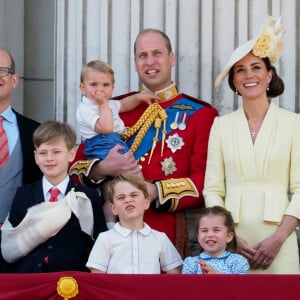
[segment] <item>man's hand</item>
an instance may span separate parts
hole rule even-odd
[[[132,152],[129,151],[123,154],[120,153],[119,150],[122,150],[124,147],[120,145],[115,145],[109,152],[105,159],[100,162],[93,167],[90,173],[90,178],[95,180],[99,180],[106,176],[116,176],[125,173],[131,173],[136,174],[140,172],[140,168],[137,161],[135,159]]]
[[[153,183],[146,181],[146,184],[150,198],[151,202],[156,200],[158,197],[158,191],[156,185]]]

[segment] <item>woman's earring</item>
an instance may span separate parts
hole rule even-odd
[[[269,90],[269,84],[266,89],[267,93]]]
[[[235,92],[235,94],[238,95],[239,93],[238,94],[238,89],[236,87]]]

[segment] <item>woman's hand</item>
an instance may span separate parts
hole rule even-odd
[[[250,261],[252,268],[261,268],[265,269],[269,267],[279,252],[281,247],[284,242],[292,232],[294,232],[297,226],[299,221],[296,217],[289,215],[285,215],[276,231],[270,236],[266,238],[254,247],[256,253],[253,257],[252,261]]]
[[[253,248],[256,249],[256,253],[253,258],[250,262],[252,268],[256,269],[258,268],[267,269],[271,264],[273,260],[279,252],[282,245],[282,242],[277,239],[273,234],[272,236],[268,237],[259,243]]]

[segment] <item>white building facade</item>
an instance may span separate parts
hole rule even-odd
[[[177,60],[177,64],[173,71],[173,77],[180,91],[211,103],[218,109],[221,115],[233,111],[240,103],[240,99],[229,89],[226,80],[219,90],[214,90],[214,79],[225,64],[234,48],[256,35],[266,15],[271,15],[276,18],[280,17],[287,31],[284,36],[285,50],[276,67],[286,86],[284,94],[275,101],[285,108],[299,113],[300,75],[300,60],[298,55],[300,48],[300,23],[299,19],[300,7],[300,0],[0,0],[0,46],[9,50],[16,59],[17,70],[21,76],[20,86],[15,94],[14,105],[20,111],[41,122],[50,119],[63,120],[75,125],[75,109],[80,100],[79,77],[82,64],[93,59],[104,60],[111,64],[115,72],[116,82],[115,95],[139,89],[139,83],[133,63],[133,44],[136,36],[141,29],[150,27],[161,29],[170,37]]]
[[[157,28],[163,31],[170,37],[176,57],[177,63],[173,71],[173,77],[180,91],[211,103],[216,107],[221,115],[231,112],[239,106],[241,99],[230,90],[226,79],[219,90],[215,90],[214,81],[234,49],[239,45],[256,36],[266,15],[273,15],[276,19],[280,16],[286,31],[284,38],[285,49],[281,58],[276,65],[279,74],[285,82],[285,93],[274,101],[284,108],[299,113],[300,109],[300,19],[300,0],[0,0],[0,46],[10,51],[16,61],[16,68],[20,76],[20,83],[14,95],[13,106],[20,112],[40,122],[52,119],[68,122],[75,126],[75,114],[76,108],[81,99],[79,88],[80,69],[83,63],[95,59],[103,60],[111,64],[115,72],[116,86],[115,95],[139,89],[139,81],[134,67],[133,48],[134,41],[139,31],[145,28]],[[194,240],[193,230],[194,226],[193,213],[189,213],[190,226],[191,249],[197,253],[198,240]]]

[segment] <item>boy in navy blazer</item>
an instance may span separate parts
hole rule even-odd
[[[99,233],[107,229],[105,222],[100,197],[95,190],[77,185],[68,177],[68,163],[74,159],[76,152],[75,146],[76,136],[74,129],[64,122],[48,121],[39,126],[35,131],[33,136],[35,160],[43,174],[43,178],[36,183],[25,185],[18,188],[8,217],[1,228],[2,234],[1,247],[5,260],[12,264],[12,271],[19,273],[55,272],[71,270],[78,271],[87,271],[85,265],[91,248]],[[57,202],[50,202],[50,188],[58,189]]]

